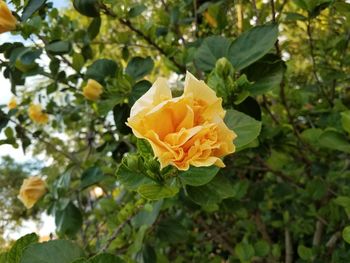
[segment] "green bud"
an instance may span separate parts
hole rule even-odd
[[[130,168],[132,170],[137,170],[139,166],[139,157],[137,155],[131,154],[126,157],[126,159],[128,168]]]
[[[219,76],[225,78],[233,74],[234,74],[234,69],[231,63],[224,57],[223,57],[216,61],[216,63],[215,70]]]

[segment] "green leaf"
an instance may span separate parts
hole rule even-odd
[[[235,146],[237,151],[238,151],[242,148],[247,145],[255,139],[257,138],[260,133],[261,129],[261,122],[254,119],[245,114],[235,110],[227,110],[225,118],[225,122],[229,128],[233,130],[237,134],[237,138],[234,141]]]
[[[320,146],[334,150],[342,151],[343,152],[350,153],[350,144],[344,135],[338,132],[330,130],[327,130],[322,133],[319,139],[319,142]]]
[[[30,244],[37,243],[39,239],[37,235],[35,233],[31,233],[24,236],[17,240],[10,250],[7,256],[8,263],[19,263],[22,257],[22,255],[24,251]]]
[[[100,83],[104,83],[106,78],[109,77],[114,77],[117,71],[118,67],[117,63],[112,60],[106,59],[98,59],[92,64],[88,67],[85,76],[86,79],[94,79]]]
[[[241,242],[243,243],[239,243],[235,246],[234,250],[236,254],[242,263],[246,263],[251,262],[251,260],[253,257],[255,253],[254,248],[252,245],[245,243]]]
[[[70,52],[72,47],[70,42],[68,41],[55,41],[46,45],[45,48],[48,53],[54,55],[59,55],[66,54]]]
[[[137,139],[137,146],[138,152],[139,152],[141,156],[146,157],[153,156],[153,150],[149,142],[145,139]]]
[[[81,180],[80,188],[83,189],[95,184],[105,179],[105,177],[101,169],[100,168],[95,166],[96,167],[91,167],[84,171],[82,175]]]
[[[350,134],[350,111],[344,111],[346,112],[341,112],[341,120],[343,129]]]
[[[256,256],[261,257],[265,257],[269,254],[270,250],[270,248],[269,243],[264,240],[259,240],[256,244],[255,242],[254,248]]]
[[[187,229],[176,219],[167,219],[157,224],[156,229],[156,234],[160,241],[170,243],[170,244],[186,242],[188,236]]]
[[[82,225],[83,221],[82,215],[79,209],[71,202],[65,207],[65,209],[64,210],[60,210],[56,211],[55,216],[55,221],[57,229],[58,232],[62,235],[66,235],[73,238],[80,229]]]
[[[8,252],[3,252],[5,253],[0,253],[0,263],[9,263],[8,258]]]
[[[74,53],[72,59],[72,66],[76,71],[80,72],[80,71],[84,65],[85,64],[85,60],[83,55],[79,53]]]
[[[96,17],[100,15],[100,5],[99,0],[74,0],[73,3],[74,8],[80,13],[83,15],[90,17]]]
[[[90,40],[94,40],[96,38],[100,31],[101,23],[101,18],[99,17],[95,17],[90,24],[88,28],[88,32]]]
[[[342,232],[342,236],[345,241],[349,244],[350,244],[350,226],[346,226],[343,230]]]
[[[130,8],[129,12],[128,13],[128,17],[131,18],[139,16],[144,11],[147,9],[145,5],[143,4],[140,4],[136,5]]]
[[[77,245],[70,241],[64,240],[53,240],[48,242],[35,244],[30,245],[24,252],[20,263],[70,263],[75,260],[84,257],[84,253]]]
[[[160,200],[160,199],[172,197],[178,193],[179,189],[176,187],[164,185],[156,184],[146,184],[138,187],[137,192],[145,198],[152,200]]]
[[[250,94],[255,96],[263,94],[279,86],[282,80],[285,69],[284,62],[280,60],[277,56],[273,55],[266,55],[265,57],[251,65],[247,68],[244,71],[250,81],[254,82],[253,84],[248,86],[248,90]]]
[[[153,60],[149,57],[144,58],[140,57],[133,57],[129,63],[128,64],[125,70],[126,74],[127,74],[136,80],[139,79],[140,79],[151,72],[154,66],[154,64]]]
[[[116,175],[117,175],[118,179],[123,185],[125,187],[130,190],[136,190],[140,185],[152,182],[153,181],[143,173],[142,166],[140,170],[140,167],[139,158],[137,155],[133,154],[129,154],[128,156],[124,157],[117,171]]]
[[[29,18],[37,11],[46,3],[46,0],[30,0],[24,8],[23,11],[21,19],[23,22],[27,20]]]
[[[129,97],[129,105],[131,106],[143,95],[149,90],[152,85],[149,81],[145,80],[143,80],[141,81],[136,83],[133,87]]]
[[[269,25],[257,26],[247,31],[242,34],[230,45],[227,56],[228,58],[236,69],[240,70],[248,66],[258,60],[266,54],[273,48],[278,36],[278,25],[274,24]]]
[[[2,129],[6,127],[8,123],[9,119],[9,118],[0,108],[0,131],[1,133]]]
[[[131,254],[135,254],[139,252],[142,248],[143,242],[145,237],[146,231],[148,228],[148,226],[144,225],[142,225],[138,230],[135,236],[134,237],[133,244],[129,247],[128,252]]]
[[[86,263],[122,263],[125,261],[114,255],[106,253],[102,253],[102,254],[97,255],[89,259]]]
[[[163,200],[160,200],[152,203],[147,205],[151,205],[151,209],[147,209],[144,207],[141,211],[136,214],[132,221],[132,226],[133,224],[134,228],[138,228],[144,225],[149,227],[153,225],[157,218],[159,214],[161,208],[163,204]]]
[[[227,57],[228,52],[231,42],[230,40],[224,37],[218,36],[210,36],[203,40],[202,44],[197,50],[194,57],[195,66],[204,71],[211,71],[215,66],[217,60],[223,57]]]
[[[179,173],[179,176],[183,183],[187,185],[195,186],[199,186],[204,185],[211,181],[213,179],[220,169],[216,166],[206,167],[193,167],[191,166],[187,171],[183,171]]]
[[[285,12],[286,18],[285,16],[285,20],[286,22],[293,21],[301,20],[302,21],[307,20],[307,17],[303,16],[302,14],[291,12]]]
[[[316,128],[305,129],[301,134],[301,137],[307,142],[313,145],[319,145],[319,137],[322,135],[323,131],[322,129]]]
[[[15,65],[17,69],[18,69],[22,72],[27,72],[34,69],[38,67],[38,64],[34,61],[39,58],[42,53],[42,50],[38,49],[29,48],[25,48],[22,52],[19,53],[16,59]]]
[[[231,197],[236,197],[238,189],[234,186],[232,184],[228,179],[221,174],[217,176],[207,184],[200,186],[186,186],[187,193],[191,200],[200,205],[205,206],[210,206],[219,203],[224,199]]]
[[[103,99],[98,101],[97,104],[98,113],[99,115],[104,117],[105,116],[111,111],[115,108],[115,106],[122,104],[124,100],[124,98],[120,96],[109,96],[109,98],[107,99]]]
[[[321,200],[327,193],[327,185],[323,180],[319,179],[311,179],[307,184],[306,190],[314,200]]]
[[[338,205],[342,206],[342,207],[350,209],[350,197],[344,196],[338,196],[338,197],[334,199],[334,202]]]
[[[301,259],[309,261],[312,260],[313,256],[313,254],[312,249],[307,247],[303,245],[299,245],[297,249],[298,255],[299,255]]]
[[[124,135],[131,133],[131,129],[130,127],[126,125],[127,120],[130,115],[130,108],[128,104],[117,104],[119,105],[115,105],[113,109],[113,115],[115,123],[116,126],[118,131],[122,134],[126,134]]]

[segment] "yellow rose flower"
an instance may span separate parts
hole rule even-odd
[[[211,89],[202,81],[197,80],[193,75],[187,72],[185,83],[184,92],[181,97],[173,98],[170,90],[165,79],[161,78],[157,79],[151,88],[135,103],[131,109],[130,117],[127,124],[131,127],[136,137],[145,139],[150,142],[155,155],[158,159],[162,168],[171,165],[175,166],[180,170],[188,170],[190,165],[198,167],[216,165],[220,167],[225,166],[221,158],[235,151],[235,147],[233,141],[236,137],[235,133],[227,127],[223,120],[225,112],[222,106],[222,99],[217,97],[214,91]]]
[[[28,209],[32,208],[37,201],[46,193],[46,185],[44,181],[38,177],[34,176],[27,179],[24,179],[23,183],[20,189],[20,192],[18,197],[21,201],[26,207]]]
[[[8,108],[11,110],[16,108],[17,107],[17,103],[16,98],[13,97],[13,99],[12,97],[8,104]]]
[[[31,120],[32,120],[37,123],[41,124],[45,124],[47,123],[49,118],[47,114],[43,112],[41,105],[33,104],[29,106],[28,113],[28,114]]]
[[[17,20],[16,19],[12,14],[8,7],[4,1],[0,0],[0,33],[2,33],[14,30],[16,27]]]
[[[83,89],[83,94],[86,99],[94,101],[99,99],[103,91],[103,88],[101,84],[96,81],[92,79],[89,79],[87,84]]]

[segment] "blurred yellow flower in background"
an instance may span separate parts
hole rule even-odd
[[[130,117],[127,124],[131,127],[136,137],[145,139],[150,142],[155,155],[158,159],[162,168],[169,165],[175,166],[180,170],[188,170],[191,165],[198,167],[216,165],[220,167],[225,166],[221,158],[235,151],[235,147],[233,141],[236,137],[235,133],[227,127],[223,120],[225,112],[222,106],[222,99],[217,97],[214,91],[211,89],[202,81],[197,80],[193,75],[187,72],[185,83],[184,92],[181,97],[173,98],[170,89],[167,84],[167,80],[163,78],[159,78],[153,85],[132,107]]]
[[[94,101],[99,99],[103,91],[103,88],[101,84],[96,81],[92,79],[89,79],[86,86],[83,89],[83,94],[86,99]]]
[[[26,207],[28,209],[32,208],[37,201],[46,193],[46,185],[44,181],[38,177],[34,176],[27,179],[24,179],[23,183],[20,189],[20,192],[18,197],[21,201]]]
[[[28,110],[28,114],[30,118],[30,119],[39,124],[45,124],[47,123],[49,118],[47,113],[43,112],[41,105],[35,104],[31,104],[33,105],[30,105]]]
[[[4,1],[0,0],[0,33],[2,33],[14,30],[16,27],[17,20],[12,14],[8,7]]]
[[[17,102],[15,97],[11,98],[11,99],[8,104],[8,108],[11,110],[16,108],[17,106]]]
[[[203,13],[203,15],[205,19],[209,25],[215,28],[218,26],[218,23],[216,19],[207,11]]]

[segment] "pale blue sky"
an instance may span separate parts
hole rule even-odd
[[[65,7],[69,5],[69,1],[65,0],[54,0],[51,2],[53,2],[55,7],[59,8],[61,7]]]

